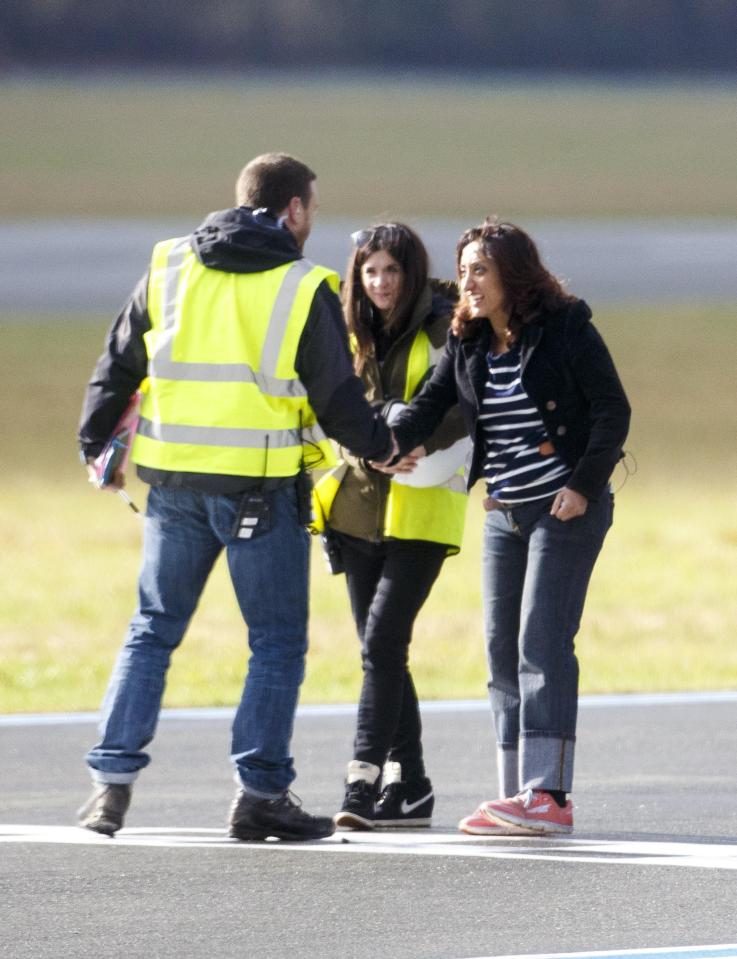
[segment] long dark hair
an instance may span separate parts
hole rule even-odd
[[[456,246],[456,266],[459,270],[462,252],[469,243],[478,241],[486,257],[496,265],[505,295],[505,307],[510,315],[508,340],[513,343],[523,326],[531,322],[543,313],[556,311],[578,299],[564,290],[560,280],[550,273],[542,262],[536,245],[530,236],[518,226],[488,217],[482,225],[465,230]],[[452,319],[452,330],[461,340],[476,337],[486,320],[472,318],[468,307],[462,296]]]
[[[424,245],[418,235],[403,223],[384,223],[353,234],[354,248],[348,262],[343,293],[343,303],[348,329],[355,338],[354,364],[357,373],[361,372],[367,358],[374,352],[374,338],[372,329],[375,325],[377,311],[365,292],[361,278],[361,268],[369,257],[379,251],[385,251],[399,263],[403,272],[401,290],[394,310],[384,325],[385,330],[390,333],[401,330],[409,320],[419,297],[428,281],[428,256]]]

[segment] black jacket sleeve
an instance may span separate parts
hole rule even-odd
[[[610,354],[601,336],[592,323],[586,323],[580,330],[569,331],[568,344],[569,361],[575,380],[588,405],[590,430],[586,447],[567,484],[572,489],[591,499],[596,499],[604,489],[622,453],[630,422],[630,406]]]
[[[436,431],[446,414],[458,401],[455,371],[455,349],[457,342],[450,333],[446,346],[430,378],[416,397],[412,399],[407,409],[401,413],[393,428],[401,455],[405,454],[424,442]]]
[[[296,358],[296,370],[307,392],[310,403],[320,424],[327,435],[360,457],[382,461],[389,456],[392,444],[389,430],[379,413],[373,410],[366,399],[363,385],[354,372],[345,324],[339,300],[325,281],[319,288],[313,300],[309,316],[301,337]]]
[[[85,456],[97,456],[104,446],[133,394],[147,375],[147,356],[143,336],[151,327],[146,304],[147,296],[148,272],[138,283],[129,299],[109,330],[105,349],[99,358],[85,392],[78,434],[81,450]]]

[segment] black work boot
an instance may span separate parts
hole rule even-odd
[[[284,840],[301,841],[325,838],[333,834],[335,828],[331,819],[327,817],[318,817],[310,815],[303,810],[298,799],[288,792],[275,799],[262,799],[249,794],[240,789],[231,807],[229,826],[229,836],[243,841],[263,840],[272,837]]]
[[[95,786],[92,794],[88,800],[77,812],[78,822],[81,827],[112,837],[123,825],[124,817],[130,803],[132,789],[131,784],[116,784],[100,783]]]
[[[374,808],[378,794],[380,767],[367,762],[353,760],[347,765],[344,800],[340,812],[334,816],[335,825],[344,829],[369,830],[374,828]]]

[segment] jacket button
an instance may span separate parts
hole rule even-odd
[[[565,435],[567,431],[567,430],[566,426],[562,425],[556,428],[556,435],[561,436]]]
[[[546,404],[546,408],[548,411],[552,411],[556,409],[557,407],[557,403],[553,400],[549,400]]]

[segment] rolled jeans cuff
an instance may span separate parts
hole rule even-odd
[[[554,737],[532,733],[522,733],[520,737],[520,776],[522,789],[554,790],[568,793],[572,790],[575,743],[575,739]]]
[[[90,773],[93,783],[98,784],[130,784],[134,782],[138,775],[137,771],[133,772],[117,773],[101,771],[90,767]]]
[[[497,769],[499,792],[499,797],[503,799],[515,796],[520,792],[519,769],[519,752],[516,746],[509,748],[498,745],[497,750]]]
[[[280,792],[270,792],[254,788],[245,782],[237,769],[236,770],[233,777],[236,784],[249,796],[255,800],[273,800],[281,798],[284,794],[284,791]]]

